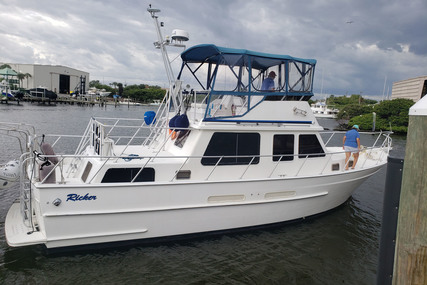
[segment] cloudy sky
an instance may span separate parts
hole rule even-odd
[[[88,0],[82,1],[60,0],[10,0],[0,2],[0,63],[26,63],[62,65],[89,72],[91,80],[99,80],[104,83],[119,82],[130,84],[154,84],[166,87],[167,81],[159,50],[154,49],[153,42],[157,40],[153,21],[146,9],[149,4],[162,10],[159,20],[164,22],[163,35],[169,35],[173,29],[182,29],[191,33],[187,46],[205,43],[277,54],[287,54],[297,57],[317,59],[315,82],[315,93],[340,95],[361,94],[365,96],[377,96],[380,100],[383,94],[391,93],[392,82],[427,75],[427,0],[271,0],[267,1],[245,0],[119,0]],[[170,50],[172,59],[181,51]]]

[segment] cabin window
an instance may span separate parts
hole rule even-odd
[[[310,135],[300,135],[299,138],[299,158],[314,157],[324,157],[325,155],[324,151],[316,135],[312,134]]]
[[[273,161],[285,161],[289,161],[294,159],[294,135],[274,135],[273,142]]]
[[[105,174],[101,182],[102,183],[112,183],[131,182],[136,175],[137,175],[141,168],[109,168]],[[150,182],[155,180],[155,170],[152,168],[144,168],[137,177],[134,182]]]
[[[260,144],[260,135],[257,133],[224,133],[218,132],[214,133],[210,141],[204,154],[204,156],[217,156],[215,157],[203,157],[201,161],[203,165],[225,165],[243,165],[251,163],[254,164],[259,164]]]

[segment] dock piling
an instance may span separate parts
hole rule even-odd
[[[398,219],[395,259],[393,273],[393,284],[427,284],[427,142],[427,95],[410,108],[409,115],[409,125],[407,137],[405,161],[403,171],[402,186]]]
[[[379,259],[377,275],[377,285],[387,285],[392,284],[393,270],[393,266],[396,244],[396,231],[398,218],[399,204],[401,189],[404,160],[400,158],[389,157],[388,158],[385,189],[384,193],[383,214],[381,231],[380,244]]]

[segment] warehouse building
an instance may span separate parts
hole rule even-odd
[[[21,88],[29,89],[39,87],[44,87],[58,94],[69,94],[74,91],[79,91],[83,93],[89,89],[89,73],[69,67],[58,65],[21,64],[8,63],[12,69],[19,73],[31,75],[27,76],[20,82]]]
[[[392,99],[401,98],[410,99],[416,102],[426,95],[427,91],[427,76],[422,76],[414,78],[395,82],[394,81],[392,88]]]

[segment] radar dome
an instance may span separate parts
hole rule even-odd
[[[188,41],[189,39],[189,34],[188,32],[183,30],[176,29],[172,31],[172,35],[171,36],[172,40],[178,41],[179,42]]]

